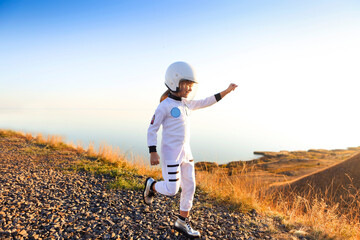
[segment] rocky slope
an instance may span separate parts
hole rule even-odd
[[[108,189],[107,185],[112,179],[108,176],[94,175],[86,172],[64,171],[81,159],[85,157],[76,151],[56,150],[45,144],[39,144],[34,141],[18,136],[10,136],[0,135],[0,239],[186,239],[180,234],[174,232],[172,225],[178,211],[179,194],[174,197],[158,196],[153,206],[149,207],[143,204],[141,190],[118,189]],[[290,234],[286,228],[275,220],[258,214],[254,211],[250,213],[231,212],[228,208],[207,198],[204,193],[197,191],[192,212],[192,220],[194,228],[200,230],[204,239],[301,239]],[[137,176],[142,182],[147,176]]]

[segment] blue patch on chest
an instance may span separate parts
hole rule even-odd
[[[173,118],[178,118],[181,114],[180,109],[176,107],[175,107],[171,109],[171,116],[175,117]]]

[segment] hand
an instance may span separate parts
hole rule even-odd
[[[227,89],[226,91],[229,93],[234,90],[236,90],[234,89],[238,87],[239,86],[233,83],[231,83]]]
[[[151,152],[150,155],[150,163],[153,167],[153,165],[157,165],[159,164],[159,160],[160,158],[157,152]]]
[[[239,86],[233,83],[231,83],[227,89],[221,92],[220,93],[221,98],[225,97],[227,94],[234,90]]]

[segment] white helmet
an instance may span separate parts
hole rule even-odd
[[[197,83],[194,70],[191,65],[185,62],[173,62],[167,69],[165,77],[165,84],[170,91],[174,92],[178,92],[179,90],[179,84],[181,80],[186,80],[191,81]]]

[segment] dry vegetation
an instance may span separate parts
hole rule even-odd
[[[305,195],[299,195],[295,192],[284,192],[268,191],[269,186],[266,182],[262,181],[262,175],[245,171],[235,176],[230,177],[223,173],[217,173],[214,170],[211,175],[203,171],[197,173],[197,179],[201,186],[205,188],[210,195],[222,201],[233,204],[233,206],[241,210],[249,210],[253,208],[270,215],[282,219],[283,223],[295,227],[294,229],[302,229],[307,235],[313,239],[360,239],[359,196],[359,189],[352,186],[348,186],[348,193],[352,200],[351,202],[346,202],[346,210],[344,204],[342,205],[331,197],[327,198],[328,194],[317,195],[312,187]]]
[[[329,194],[318,195],[314,188],[309,188],[309,192],[300,195],[290,189],[285,193],[281,191],[269,191],[269,187],[273,183],[297,178],[339,162],[359,152],[359,148],[350,148],[346,150],[335,150],[331,151],[319,150],[273,153],[264,153],[262,158],[247,162],[236,162],[218,166],[213,163],[197,163],[197,172],[196,176],[199,187],[217,200],[237,210],[244,211],[255,210],[270,216],[302,235],[306,235],[311,239],[360,239],[359,188],[350,184],[343,187],[348,192],[347,209]],[[51,148],[73,151],[87,155],[86,159],[78,163],[76,170],[82,170],[115,174],[117,180],[112,187],[130,187],[137,188],[141,187],[138,182],[127,185],[130,180],[123,172],[134,172],[138,174],[151,176],[157,179],[161,179],[161,169],[147,166],[141,157],[137,156],[126,157],[119,149],[103,144],[97,151],[91,143],[86,150],[79,144],[75,145],[71,143],[64,144],[61,137],[52,136],[44,137],[40,135],[34,137],[30,134],[19,133],[11,131],[0,130],[0,135],[15,135],[23,137],[30,141],[35,141],[39,144],[44,144]],[[326,190],[331,193],[331,186]]]
[[[49,149],[54,150],[74,152],[78,153],[78,158],[73,166],[69,169],[64,170],[79,171],[87,171],[94,174],[109,175],[115,179],[109,187],[129,188],[134,189],[140,189],[143,187],[143,183],[138,181],[135,176],[138,175],[147,175],[157,179],[161,179],[161,172],[159,168],[151,168],[145,164],[141,157],[132,155],[126,157],[119,148],[114,148],[105,144],[101,144],[98,150],[95,148],[93,143],[89,144],[88,149],[84,149],[81,143],[73,144],[72,142],[64,143],[63,138],[59,136],[52,136],[50,135],[46,137],[40,134],[33,136],[28,133],[16,132],[9,130],[0,130],[0,136],[14,136],[24,138],[28,141],[34,142],[38,147],[33,147],[27,151],[38,154],[46,154]]]
[[[299,152],[264,153],[264,157],[248,162],[234,162],[219,166],[213,163],[198,163],[197,180],[213,197],[225,202],[230,202],[236,207],[242,210],[247,210],[253,208],[257,209],[267,214],[274,214],[283,219],[283,223],[293,226],[313,239],[360,239],[360,190],[358,182],[359,170],[359,148],[352,148],[345,150],[312,150]],[[274,182],[282,182],[297,178],[306,179],[310,176],[312,171],[319,173],[326,172],[326,179],[316,179],[310,183],[304,181],[295,185],[286,184],[286,188],[273,187]],[[341,180],[345,178],[349,181],[342,181],[337,184],[332,180],[335,175],[338,180],[342,174]],[[339,169],[343,164],[348,167]],[[295,173],[289,176],[288,171]],[[332,173],[328,173],[329,169],[333,169]],[[351,173],[352,177],[344,173]],[[302,185],[301,192],[298,187]]]

